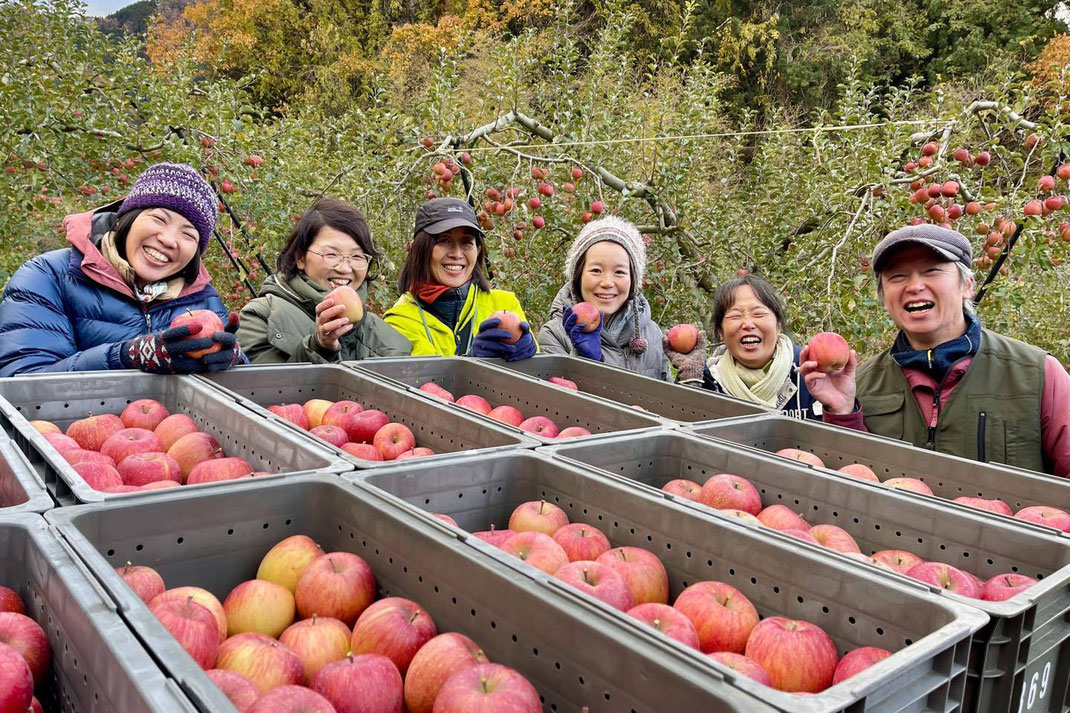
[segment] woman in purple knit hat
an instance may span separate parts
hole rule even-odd
[[[36,256],[19,268],[7,283],[0,306],[0,377],[35,372],[83,371],[129,368],[164,374],[220,371],[245,360],[234,334],[238,325],[237,314],[227,312],[201,260],[215,226],[218,202],[213,190],[198,172],[188,165],[162,163],[146,168],[123,200],[85,213],[66,216],[64,224],[69,247]],[[200,324],[171,327],[174,318],[198,310],[214,311],[225,327],[207,334]],[[186,353],[215,349],[194,359]]]

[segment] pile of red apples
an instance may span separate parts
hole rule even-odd
[[[311,399],[303,404],[291,403],[268,406],[269,411],[303,429],[322,440],[360,459],[371,461],[391,461],[435,455],[435,451],[427,447],[417,446],[415,437],[410,429],[403,424],[391,421],[384,412],[373,409],[365,409],[362,404],[349,400],[332,401],[321,399]]]
[[[572,426],[561,429],[550,417],[538,415],[526,418],[520,410],[510,405],[493,406],[483,397],[471,394],[461,396],[455,399],[453,394],[434,382],[427,382],[420,386],[419,390],[446,401],[476,412],[503,423],[546,438],[564,439],[592,435],[588,429],[578,426]],[[575,390],[575,383],[560,377],[554,377],[549,380],[560,386]]]
[[[924,560],[917,555],[905,550],[881,550],[866,556],[849,532],[833,524],[810,524],[800,514],[781,504],[764,506],[758,489],[747,479],[734,474],[716,474],[700,484],[687,479],[674,479],[663,485],[662,490],[720,511],[746,521],[777,530],[796,538],[843,554],[970,598],[1003,602],[1036,583],[1035,579],[1016,573],[999,574],[984,582],[970,573],[945,563]]]
[[[1025,507],[1014,512],[1007,503],[999,499],[988,499],[977,497],[962,496],[954,498],[953,502],[1008,516],[1070,533],[1070,513],[1054,506],[1042,505]],[[933,496],[933,492],[925,482],[917,478],[897,477],[881,481],[872,469],[860,463],[853,463],[840,468],[837,472],[857,478],[883,484],[887,486]],[[801,449],[785,448],[775,454],[819,467],[826,467],[822,459],[815,454]]]
[[[604,532],[587,523],[571,523],[563,509],[547,501],[529,501],[516,506],[506,528],[474,532],[475,536],[649,626],[764,685],[786,692],[817,693],[890,656],[890,651],[873,647],[856,648],[841,658],[830,636],[814,623],[777,616],[762,618],[747,597],[726,582],[704,581],[690,585],[669,605],[669,580],[664,564],[652,552],[635,546],[613,547]],[[434,516],[456,527],[457,523],[446,514]]]
[[[129,565],[115,569],[163,625],[241,713],[432,713],[493,712],[542,713],[538,692],[523,675],[503,665],[491,663],[479,645],[463,633],[440,633],[430,614],[416,602],[399,596],[376,599],[376,577],[362,557],[345,551],[325,553],[310,537],[298,535],[281,540],[264,555],[254,579],[237,584],[221,602],[206,589],[184,585],[167,590],[160,574],[150,567]]]
[[[200,430],[191,417],[181,413],[171,414],[163,404],[153,399],[140,399],[129,404],[121,414],[90,414],[69,424],[65,433],[52,422],[37,420],[29,422],[60,454],[92,489],[108,493],[125,493],[206,483],[271,474],[257,471],[241,457],[227,457],[214,437]]]
[[[0,586],[0,711],[16,711],[20,713],[42,713],[43,709],[34,692],[44,681],[51,662],[51,648],[44,630],[35,620],[27,616],[25,605],[18,593],[8,587]]]

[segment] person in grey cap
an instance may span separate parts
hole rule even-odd
[[[587,223],[572,244],[565,258],[566,281],[553,300],[548,318],[538,334],[544,354],[569,354],[620,367],[657,379],[669,380],[669,361],[661,348],[663,333],[652,319],[650,307],[641,290],[646,263],[646,253],[643,238],[633,224],[619,217],[609,216]],[[597,307],[602,318],[598,328],[585,333],[571,307],[582,300]]]
[[[998,462],[1066,477],[1070,472],[1070,377],[1056,360],[1041,349],[983,328],[973,310],[972,295],[974,285],[970,242],[959,232],[928,223],[894,230],[876,246],[872,259],[878,290],[886,311],[900,330],[892,347],[857,367],[854,353],[843,371],[824,375],[804,350],[802,369],[811,394],[824,404],[824,421],[903,440],[918,446],[985,462]]]
[[[420,206],[414,224],[414,236],[399,277],[400,297],[384,316],[386,322],[412,343],[412,355],[499,357],[509,361],[527,359],[539,350],[518,300],[512,292],[492,289],[485,270],[487,248],[474,211],[465,201],[454,198],[435,198]],[[514,341],[510,331],[500,327],[500,319],[490,316],[499,311],[513,312],[519,319],[521,336]]]
[[[189,165],[162,163],[149,166],[132,185],[126,198],[106,206],[64,218],[65,237],[70,246],[34,257],[18,269],[7,284],[0,307],[0,377],[33,372],[79,371],[130,368],[165,374],[221,371],[246,360],[235,336],[239,321],[237,313],[228,314],[200,259],[209,244],[218,212],[216,194],[202,176]],[[213,311],[226,327],[209,334],[199,324],[170,327],[175,318],[197,310]]]

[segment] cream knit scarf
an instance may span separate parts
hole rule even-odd
[[[729,395],[751,402],[756,402],[772,408],[777,408],[777,398],[785,382],[789,377],[794,360],[794,349],[792,341],[783,332],[779,338],[768,369],[749,369],[736,362],[727,348],[715,363],[714,377]]]

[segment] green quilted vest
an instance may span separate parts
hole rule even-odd
[[[985,462],[998,462],[1036,471],[1051,472],[1051,464],[1045,461],[1041,438],[1041,398],[1044,381],[1045,351],[1027,344],[983,329],[981,344],[968,369],[938,414],[937,425],[931,429],[925,421],[902,370],[887,351],[863,364],[857,374],[857,395],[861,404],[867,429],[873,433],[906,441],[920,447]]]

